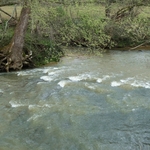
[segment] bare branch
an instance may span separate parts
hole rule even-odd
[[[132,48],[130,48],[130,50],[134,50],[144,45],[149,43],[149,41],[145,41],[145,42],[136,46]]]
[[[16,18],[11,15],[0,8],[0,11],[4,13],[10,17],[16,20]]]

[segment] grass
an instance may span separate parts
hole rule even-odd
[[[89,16],[93,16],[94,17],[98,16],[99,17],[103,17],[101,18],[105,17],[105,7],[99,4],[97,5],[93,3],[94,4],[88,4],[75,7],[77,6],[69,6],[67,11],[69,12],[67,13],[71,13],[72,17],[78,16],[78,14],[84,14],[82,13],[89,14]],[[150,8],[148,6],[144,6],[139,9],[140,13],[139,16],[142,17],[147,18],[145,17],[150,17]],[[5,6],[0,8],[5,11],[11,15],[12,15],[14,8],[14,6]],[[122,8],[117,4],[112,4],[111,9],[112,7],[112,11],[113,15],[119,8]],[[9,19],[10,17],[2,12],[1,13],[2,19]],[[21,10],[21,6],[17,6],[17,16],[19,17]]]
[[[139,16],[143,18],[150,18],[150,7],[148,6],[144,6],[140,8],[140,12]]]
[[[6,45],[9,43],[13,35],[14,31],[14,27],[10,28],[7,29],[7,32],[4,33],[5,27],[5,20],[9,20],[10,18],[11,17],[7,15],[0,11],[3,22],[3,24],[0,24],[0,50]],[[12,15],[14,8],[13,6],[5,6],[3,7],[0,8],[9,14]],[[21,7],[19,6],[17,6],[17,17],[19,18],[20,13],[21,11]]]
[[[94,17],[97,16],[104,17],[105,15],[105,7],[101,5],[91,4],[86,4],[85,6],[81,5],[82,6],[73,7],[75,6],[70,6],[70,10],[74,13],[73,14],[79,13],[80,14],[88,14],[89,16],[90,18],[90,16]]]
[[[12,15],[14,8],[13,6],[5,6],[3,7],[0,8],[9,14]],[[10,18],[10,17],[2,12],[0,12],[2,17],[2,19],[6,20]],[[19,17],[21,10],[21,6],[17,6],[17,17]]]

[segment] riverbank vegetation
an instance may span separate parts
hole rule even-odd
[[[8,52],[8,55],[4,55],[4,51],[7,46],[11,47],[10,42],[15,33],[16,27],[19,21],[18,20],[21,8],[24,8],[23,2],[13,0],[9,2],[14,5],[8,7],[1,4],[0,10],[1,16],[0,33],[0,47],[1,51],[0,60],[1,58],[0,66],[0,70],[19,69],[23,67],[39,66],[50,62],[51,61],[58,61],[64,54],[62,46],[71,46],[84,47],[88,49],[92,49],[92,53],[106,49],[129,47],[134,49],[142,45],[146,45],[150,43],[150,9],[149,0],[146,1],[142,0],[129,0],[125,1],[121,0],[71,0],[43,0],[42,2],[37,0],[28,0],[28,4],[24,7],[27,7],[30,9],[30,15],[27,28],[25,31],[25,35],[22,54],[23,55],[23,59],[21,67],[9,65],[9,69],[5,66],[12,63],[11,61],[9,62],[10,57],[6,57],[11,53]],[[15,8],[18,12],[16,14]],[[7,3],[3,0],[4,4]],[[7,15],[7,13],[11,15]],[[6,13],[2,12],[5,11]]]

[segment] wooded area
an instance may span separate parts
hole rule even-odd
[[[19,70],[25,67],[30,67],[34,65],[36,66],[34,60],[40,64],[47,63],[51,61],[58,61],[61,56],[63,56],[63,51],[61,50],[61,46],[81,46],[96,50],[106,49],[110,49],[113,47],[126,47],[124,46],[136,47],[140,45],[148,44],[150,40],[150,29],[149,0],[128,0],[124,2],[123,0],[76,0],[72,1],[66,0],[45,0],[41,1],[39,0],[17,1],[13,0],[9,1],[4,0],[0,2],[0,29],[2,33],[0,39],[0,71]],[[11,6],[17,5],[22,8],[19,20],[16,13],[11,14],[4,10],[4,6]],[[1,14],[5,14],[11,18],[8,20],[3,18]],[[13,30],[13,36],[10,37],[10,29],[12,34],[12,28]],[[11,26],[13,21],[15,28]],[[6,46],[1,44],[6,42]]]

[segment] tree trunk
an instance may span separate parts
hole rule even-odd
[[[25,33],[28,23],[30,11],[30,9],[31,8],[27,7],[27,3],[22,9],[21,11],[20,18],[15,30],[14,35],[12,39],[12,40],[7,48],[7,51],[9,54],[7,58],[7,61],[5,69],[8,71],[10,70],[8,69],[20,70],[23,66],[23,53],[24,39]]]

